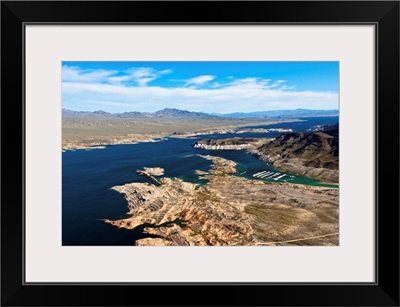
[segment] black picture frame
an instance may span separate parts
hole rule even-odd
[[[310,306],[399,306],[399,1],[257,1],[253,2],[229,1],[87,1],[2,1],[1,6],[1,212],[1,306],[161,306]],[[341,283],[330,284],[244,283],[220,284],[216,283],[160,284],[25,284],[23,273],[24,262],[23,213],[25,181],[24,174],[25,165],[24,96],[24,25],[29,23],[58,24],[144,23],[187,24],[194,23],[237,24],[371,24],[376,26],[376,185],[376,282],[363,284]],[[190,301],[183,300],[182,297],[191,297]]]

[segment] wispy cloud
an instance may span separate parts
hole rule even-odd
[[[137,68],[132,68],[127,71],[128,75],[130,75],[136,82],[139,86],[145,86],[150,82],[158,78],[162,75],[164,74],[168,74],[172,72],[171,70],[166,70],[158,71],[148,67],[141,67]]]
[[[129,75],[124,75],[122,76],[115,76],[109,77],[107,81],[111,83],[112,84],[120,84],[128,81],[132,79],[133,78]]]
[[[195,77],[187,80],[185,84],[185,86],[193,85],[198,86],[202,85],[210,81],[215,79],[215,76],[209,75],[200,75],[202,76]]]
[[[146,67],[139,67],[137,68],[133,67],[125,71],[120,72],[116,70],[92,69],[80,69],[79,67],[73,66],[63,65],[62,70],[62,78],[63,82],[71,82],[94,83],[98,83],[121,84],[131,82],[135,83],[139,86],[146,86],[150,82],[158,78],[162,75],[171,73],[173,71],[168,69],[166,70],[158,71],[152,68]]]
[[[275,88],[276,89],[293,89],[294,87],[287,86],[282,84],[283,83],[287,81],[283,80],[280,80],[274,81],[271,79],[265,79],[253,77],[249,77],[247,78],[243,78],[234,80],[228,83],[226,83],[226,86],[232,87],[249,88],[257,88],[266,90]],[[235,78],[231,78],[229,79],[233,79]]]
[[[106,81],[112,76],[119,72],[115,70],[108,70],[98,69],[96,70],[90,69],[83,70],[78,67],[74,66],[70,66],[64,65],[62,68],[62,81],[65,82],[73,81],[74,82],[101,82]]]

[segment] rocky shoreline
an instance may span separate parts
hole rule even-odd
[[[167,138],[189,138],[201,135],[223,134],[230,133],[234,134],[253,133],[285,132],[293,131],[291,129],[277,128],[256,128],[248,127],[246,128],[238,126],[226,126],[222,127],[216,128],[199,129],[194,131],[184,132],[176,132],[168,133],[168,132],[136,134],[129,134],[122,136],[97,137],[75,138],[67,137],[63,139],[62,146],[63,151],[69,150],[86,149],[110,145],[129,144],[136,144],[146,142],[158,142],[166,139]],[[282,121],[260,122],[254,124],[248,123],[246,126],[270,125],[288,121]],[[301,121],[293,118],[290,122]]]
[[[193,137],[201,135],[223,134],[227,134],[229,133],[233,134],[254,133],[261,133],[280,132],[284,133],[285,132],[293,132],[293,130],[288,128],[235,128],[225,129],[227,128],[223,129],[215,129],[204,131],[199,131],[191,133],[192,132],[184,133],[175,133],[170,136],[173,137],[180,137],[184,138],[189,137]]]
[[[196,148],[211,150],[240,150],[247,149],[256,148],[272,140],[268,138],[231,138],[227,139],[207,139],[198,141],[193,144],[193,147]]]
[[[151,135],[141,135],[131,134],[124,137],[111,137],[107,139],[93,139],[71,140],[65,140],[62,145],[62,150],[65,151],[70,150],[87,149],[98,148],[107,146],[111,145],[132,144],[144,143],[151,142],[159,142],[165,140],[168,135],[161,134]]]
[[[267,155],[257,150],[250,150],[249,153],[256,156],[261,160],[267,162],[271,162],[276,170],[293,174],[307,177],[317,179],[326,183],[331,184],[339,184],[339,170],[337,169],[320,168],[305,166],[303,161],[301,159],[291,158],[287,158],[283,159],[279,156],[273,156]]]
[[[113,189],[123,194],[127,200],[129,217],[125,219],[103,221],[120,228],[132,229],[146,223],[154,226],[143,229],[145,233],[156,235],[159,238],[148,238],[137,240],[135,244],[139,246],[193,246],[220,245],[239,246],[262,245],[338,245],[338,200],[338,189],[282,183],[270,183],[233,176],[236,171],[236,162],[208,155],[200,157],[212,161],[212,169],[208,172],[198,172],[209,181],[206,186],[201,186],[174,178],[157,178],[161,185],[149,183],[130,183],[120,186],[113,187]],[[179,225],[173,221],[184,221]]]
[[[328,183],[333,183],[335,184],[339,182],[339,159],[338,155],[339,151],[338,128],[323,132],[319,131],[307,133],[301,133],[301,132],[282,134],[276,138],[241,138],[217,139],[205,139],[197,141],[193,144],[194,148],[198,148],[210,150],[238,150],[247,149],[249,154],[257,156],[260,160],[271,163],[277,170],[316,179]]]

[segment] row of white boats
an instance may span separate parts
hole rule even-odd
[[[277,181],[277,180],[281,179],[286,176],[288,176],[290,175],[280,173],[278,172],[266,171],[262,171],[257,173],[256,173],[252,175],[253,177],[267,179],[273,180]],[[291,177],[293,177],[293,176],[289,176]]]

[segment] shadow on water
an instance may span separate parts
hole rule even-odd
[[[146,228],[152,228],[169,227],[173,226],[175,224],[182,228],[185,228],[185,225],[186,221],[179,219],[175,219],[174,221],[168,222],[163,223],[159,225],[149,224],[151,223],[145,223],[138,226],[131,230],[133,231],[142,233],[143,237],[143,238],[151,236],[148,234],[143,233],[143,230]],[[156,236],[154,237],[162,237],[154,235]]]
[[[133,240],[131,245],[134,245],[136,241],[141,239],[148,238],[163,238],[162,236],[151,234],[144,233],[144,229],[147,228],[155,228],[166,227],[170,227],[175,224],[182,228],[186,227],[185,226],[185,221],[180,219],[176,219],[176,220],[170,222],[166,222],[159,225],[149,224],[151,223],[145,223],[138,226],[134,228],[129,230],[125,229],[119,229],[130,235],[130,237],[134,239]],[[110,226],[114,228],[116,228],[115,226],[108,224]],[[115,245],[125,245],[123,244],[112,244]]]

